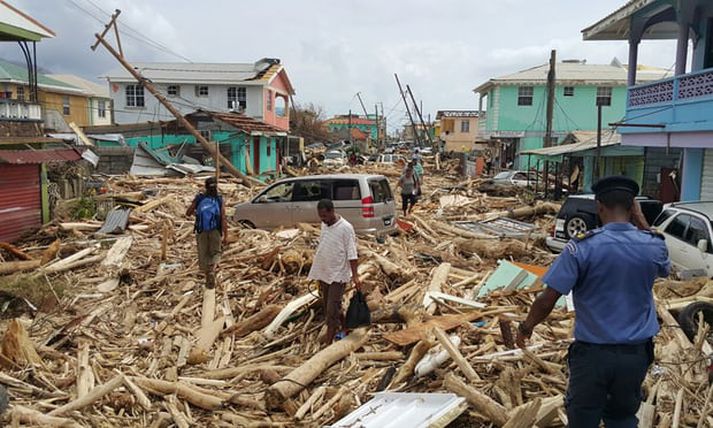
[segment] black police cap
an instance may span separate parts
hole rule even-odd
[[[631,178],[623,176],[611,176],[600,179],[591,187],[596,197],[598,197],[608,192],[617,190],[630,193],[634,197],[638,195],[639,191],[639,185]]]

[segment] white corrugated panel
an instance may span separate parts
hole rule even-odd
[[[701,194],[700,199],[704,201],[713,201],[713,149],[705,149],[704,153],[703,170],[701,181]]]

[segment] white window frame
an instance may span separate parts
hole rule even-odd
[[[247,108],[247,88],[243,86],[238,87],[227,87],[227,98],[228,108],[236,108],[240,111],[245,111]],[[232,104],[235,103],[235,106]]]
[[[100,118],[106,118],[106,101],[104,100],[98,100],[97,103],[97,116]]]
[[[532,106],[534,102],[534,86],[518,86],[518,93],[517,106]],[[526,101],[529,100],[529,102]]]
[[[171,97],[180,97],[180,85],[168,85],[167,88],[167,95]]]
[[[25,100],[25,88],[22,86],[17,86],[16,89],[16,99],[19,101],[24,102]]]
[[[470,120],[464,119],[465,120],[461,120],[460,132],[463,133],[469,133],[470,131]]]
[[[613,91],[612,87],[597,87],[595,105],[610,106],[611,104]]]
[[[195,96],[198,97],[208,97],[209,95],[209,89],[208,85],[196,85],[195,88]]]
[[[144,89],[142,85],[136,84],[126,85],[125,91],[125,95],[126,107],[137,108],[145,108],[145,102]]]

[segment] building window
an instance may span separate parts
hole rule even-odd
[[[275,98],[275,110],[276,114],[280,117],[285,117],[287,114],[287,99],[285,96],[281,95],[277,95]]]
[[[468,120],[462,120],[461,123],[461,133],[469,133],[470,131],[470,121]]]
[[[180,86],[178,85],[169,85],[167,88],[167,92],[168,96],[172,96],[176,97],[180,96]]]
[[[211,140],[211,131],[209,130],[199,130],[200,135],[204,138],[209,141]]]
[[[523,86],[518,88],[518,106],[532,106],[533,102],[533,86]]]
[[[247,107],[247,96],[245,87],[228,87],[227,91],[228,109],[236,109],[240,111],[244,111]]]
[[[564,96],[567,97],[572,97],[574,96],[575,88],[570,86],[565,86],[564,89]]]
[[[19,85],[16,89],[16,99],[19,101],[25,101],[25,91],[24,87],[20,86]]]
[[[105,118],[106,116],[106,104],[105,100],[98,100],[97,105],[97,114],[99,118]]]
[[[68,96],[63,96],[62,99],[62,107],[63,115],[70,115],[71,112],[70,107],[70,97]]]
[[[611,87],[598,87],[597,90],[596,105],[609,106],[611,105],[612,89]]]
[[[267,92],[266,90],[266,105],[267,111],[272,111],[273,106],[272,103],[272,92],[268,90]]]
[[[127,85],[125,93],[126,97],[126,107],[145,107],[144,88],[140,85]]]
[[[195,87],[195,96],[200,97],[205,97],[209,96],[209,91],[208,86],[202,85],[198,85],[196,86]]]

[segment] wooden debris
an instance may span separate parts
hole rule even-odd
[[[477,411],[488,417],[492,422],[501,427],[508,423],[509,418],[506,409],[501,405],[486,395],[469,386],[464,383],[456,376],[451,372],[444,377],[443,386],[448,390],[465,398],[472,407]]]
[[[0,344],[0,355],[4,358],[0,359],[0,363],[4,362],[8,362],[17,366],[22,367],[32,364],[41,364],[42,360],[35,348],[35,344],[31,340],[19,319],[13,319],[10,322]]]

